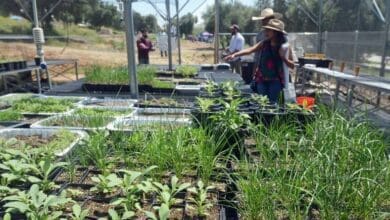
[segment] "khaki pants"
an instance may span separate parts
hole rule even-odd
[[[241,60],[236,60],[238,61],[234,61],[230,62],[230,65],[233,72],[238,74],[241,75],[242,75],[241,66]]]

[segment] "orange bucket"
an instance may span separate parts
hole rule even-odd
[[[303,107],[304,108],[312,110],[313,106],[314,108],[315,102],[315,98],[311,97],[310,97],[300,96],[302,97],[297,97],[297,104]]]

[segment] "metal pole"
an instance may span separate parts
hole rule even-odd
[[[319,54],[320,53],[322,52],[322,24],[323,8],[322,10],[323,6],[323,0],[319,0],[319,8],[318,25],[318,46],[317,50]]]
[[[171,27],[172,27],[170,11],[170,0],[166,0],[167,20],[168,19],[167,35],[168,39],[168,51],[169,67],[170,72],[173,68],[172,67],[172,54],[171,35]]]
[[[390,1],[386,1],[386,18],[384,42],[384,48],[382,56],[381,63],[380,76],[383,77],[384,77],[385,73],[386,62],[385,64],[387,54],[388,44],[388,39],[390,23]]]
[[[133,17],[132,4],[133,0],[124,0],[125,19],[126,29],[126,41],[127,49],[128,67],[128,71],[130,82],[129,82],[131,94],[132,99],[138,99],[138,91],[137,72],[135,56],[135,39],[134,26]]]
[[[351,68],[355,68],[357,63],[357,55],[359,36],[359,32],[357,29],[355,32],[354,44],[353,53],[354,53],[353,56],[353,67]]]
[[[39,21],[38,17],[37,4],[36,0],[32,0],[33,14],[34,19],[34,23],[35,27],[39,28],[37,27],[39,27]]]
[[[178,43],[177,41],[178,47],[178,52],[179,64],[180,66],[182,62],[181,57],[181,37],[180,26],[179,9],[179,0],[175,0],[176,4],[177,22],[177,35]]]
[[[214,49],[214,62],[216,65],[219,61],[219,22],[220,13],[219,0],[215,0],[215,23],[214,44],[215,42]]]

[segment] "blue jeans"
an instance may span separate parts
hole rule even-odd
[[[266,96],[269,98],[271,104],[274,104],[278,102],[278,100],[280,93],[282,90],[282,85],[280,81],[264,81],[260,83],[257,83],[256,85],[257,89],[257,93],[261,95]]]

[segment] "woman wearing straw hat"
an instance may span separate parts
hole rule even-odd
[[[240,56],[247,55],[256,52],[260,52],[260,56],[257,69],[255,76],[256,87],[259,94],[267,96],[272,104],[277,103],[279,96],[283,88],[284,80],[283,64],[285,63],[289,68],[294,68],[294,63],[291,54],[286,59],[286,51],[281,47],[286,41],[284,27],[284,23],[277,19],[271,19],[267,25],[263,26],[264,30],[265,30],[266,40],[258,43],[252,47],[232,54],[226,57],[225,60],[230,60]]]

